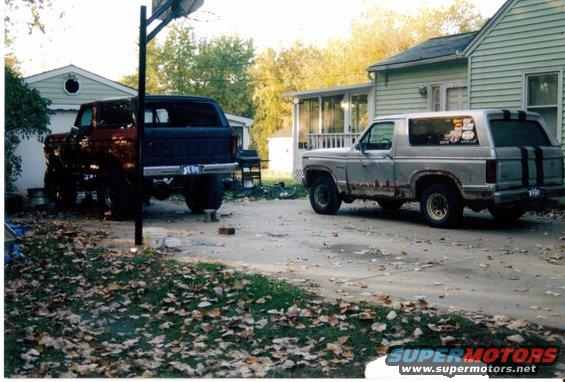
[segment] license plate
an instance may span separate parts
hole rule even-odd
[[[199,166],[195,165],[186,165],[182,167],[183,176],[184,175],[190,175],[199,174]]]
[[[530,198],[535,199],[537,199],[541,197],[542,195],[542,193],[540,189],[538,188],[530,188],[528,192]]]

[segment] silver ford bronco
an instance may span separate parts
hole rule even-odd
[[[343,202],[350,203],[357,199],[374,200],[385,210],[399,209],[406,201],[419,201],[422,218],[432,227],[448,227],[460,220],[465,206],[477,212],[487,208],[495,218],[505,221],[517,220],[524,214],[530,201],[565,195],[563,154],[557,140],[551,134],[539,114],[515,110],[471,110],[465,111],[425,113],[379,117],[364,131],[351,147],[307,151],[303,158],[304,182],[310,189],[310,199],[313,209],[319,214],[335,214]]]

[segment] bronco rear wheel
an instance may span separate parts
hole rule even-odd
[[[460,221],[463,211],[463,205],[458,191],[448,185],[440,184],[433,184],[425,189],[422,194],[420,200],[420,211],[423,218],[430,226],[438,228],[444,228],[449,227]]]
[[[338,211],[341,205],[342,199],[334,182],[329,176],[320,176],[315,178],[310,188],[310,200],[312,208],[319,214],[332,215]]]

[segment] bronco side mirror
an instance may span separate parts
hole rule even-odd
[[[366,142],[360,142],[357,147],[359,151],[360,150],[363,154],[365,153],[367,149],[367,146]]]

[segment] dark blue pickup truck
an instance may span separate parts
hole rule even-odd
[[[218,209],[222,202],[221,174],[230,173],[237,169],[237,137],[234,129],[230,127],[220,105],[214,100],[209,98],[186,96],[147,96],[145,111],[146,124],[143,151],[145,186],[144,194],[148,200],[151,196],[163,200],[176,193],[182,193],[191,212],[198,213],[205,209]],[[120,218],[128,217],[134,212],[135,159],[135,144],[137,133],[135,118],[137,99],[132,97],[97,101],[85,104],[81,106],[74,125],[68,133],[51,135],[46,138],[44,147],[48,165],[45,177],[45,186],[51,198],[61,207],[67,207],[75,202],[78,191],[95,192],[100,212]]]

